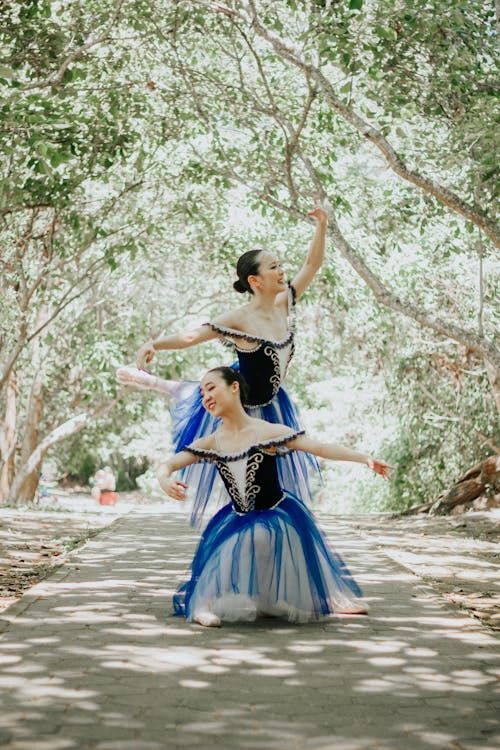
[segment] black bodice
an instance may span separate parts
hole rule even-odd
[[[283,493],[279,484],[277,470],[275,454],[254,446],[249,452],[246,458],[245,483],[245,495],[243,496],[237,485],[234,475],[231,469],[231,463],[226,457],[219,457],[214,460],[220,475],[232,500],[233,508],[240,513],[245,513],[251,510],[264,510],[273,507],[282,499]]]
[[[248,351],[236,348],[236,352],[238,359],[241,373],[249,387],[249,395],[248,402],[243,405],[249,407],[263,406],[270,402],[277,393],[286,375],[286,371],[294,351],[293,334],[289,334],[286,346],[289,346],[286,363],[282,368],[278,351],[278,345],[274,342],[264,342],[254,350]]]
[[[224,454],[217,451],[200,450],[187,445],[185,449],[201,459],[211,461],[215,464],[231,499],[233,508],[237,513],[244,514],[251,511],[260,511],[272,508],[280,502],[284,495],[278,479],[277,462],[278,453],[272,449],[281,447],[287,442],[304,433],[304,431],[296,431],[285,437],[263,442],[250,446],[247,450],[237,454]]]
[[[224,336],[224,342],[232,348],[238,359],[240,371],[248,386],[249,390],[248,402],[243,405],[248,408],[264,406],[271,402],[276,395],[286,375],[287,370],[294,353],[294,325],[293,314],[295,294],[293,287],[289,284],[289,299],[288,334],[282,341],[272,341],[211,323],[207,323],[212,329]],[[256,345],[251,349],[243,349],[238,347],[237,340],[244,340]]]

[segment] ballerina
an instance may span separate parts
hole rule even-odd
[[[305,262],[291,282],[286,284],[283,270],[277,257],[266,250],[250,250],[240,257],[237,264],[238,279],[233,286],[237,292],[251,294],[249,303],[218,316],[215,320],[188,331],[159,338],[145,343],[137,354],[137,371],[132,368],[120,368],[116,374],[124,384],[157,390],[173,397],[171,405],[173,442],[176,450],[198,438],[213,432],[217,426],[215,418],[203,409],[198,383],[180,384],[175,381],[165,381],[144,371],[143,367],[151,362],[157,351],[182,349],[220,338],[233,349],[238,361],[233,366],[239,368],[248,384],[248,392],[244,405],[250,415],[299,430],[298,414],[282,385],[294,352],[294,303],[303,295],[321,266],[324,256],[328,212],[315,201],[313,209],[307,214],[316,220],[316,227]],[[282,485],[310,499],[312,495],[309,479],[310,472],[320,472],[316,460],[310,455],[293,453],[280,462],[279,474]],[[216,471],[212,465],[201,465],[187,468],[185,478],[195,495],[191,522],[196,522],[204,511],[214,485]]]
[[[219,626],[222,621],[252,620],[261,615],[279,616],[295,622],[307,622],[331,614],[361,614],[367,612],[367,605],[359,599],[361,591],[338,555],[332,550],[300,496],[283,490],[278,481],[277,462],[283,451],[306,451],[321,458],[363,463],[387,480],[392,468],[384,462],[337,444],[323,443],[306,437],[304,432],[251,417],[243,409],[246,385],[240,373],[228,367],[218,367],[207,372],[201,380],[201,391],[204,408],[220,421],[216,432],[197,440],[159,466],[158,475],[160,486],[171,497],[179,501],[186,500],[187,483],[175,479],[171,474],[196,462],[210,462],[218,469],[231,501],[217,512],[205,529],[193,560],[191,577],[174,598],[175,612],[206,626]]]

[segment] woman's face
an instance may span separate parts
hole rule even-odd
[[[230,385],[228,385],[220,373],[216,371],[214,372],[209,372],[201,379],[200,386],[203,407],[214,417],[222,416],[226,411],[239,401],[239,385],[237,380]]]
[[[273,253],[264,250],[258,255],[259,269],[258,274],[249,278],[255,278],[257,289],[264,292],[278,293],[283,291],[286,287],[284,272],[278,259]]]

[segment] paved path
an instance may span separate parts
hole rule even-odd
[[[371,615],[333,618],[316,625],[298,626],[272,620],[207,630],[170,616],[171,594],[186,571],[197,539],[180,513],[135,513],[120,519],[85,546],[64,568],[36,587],[5,614],[0,642],[1,676],[0,747],[12,750],[156,750],[447,750],[497,750],[500,746],[500,713],[495,705],[495,675],[499,675],[498,639],[467,616],[447,605],[368,541],[353,534],[348,523],[330,518],[326,528],[365,590],[371,605]]]

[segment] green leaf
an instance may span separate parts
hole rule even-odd
[[[50,162],[51,166],[56,167],[63,163],[66,159],[64,155],[64,154],[59,151],[53,151],[50,156]]]
[[[35,162],[34,168],[35,172],[39,173],[40,174],[50,175],[51,171],[49,163],[43,159],[40,159]]]
[[[361,10],[363,5],[363,0],[350,0],[349,7],[352,10]]]
[[[387,28],[380,26],[375,27],[375,32],[380,38],[392,41],[397,41],[398,38],[395,30],[391,28]]]
[[[48,151],[48,144],[47,144],[43,142],[39,142],[36,147],[36,151],[42,156],[46,156]]]

